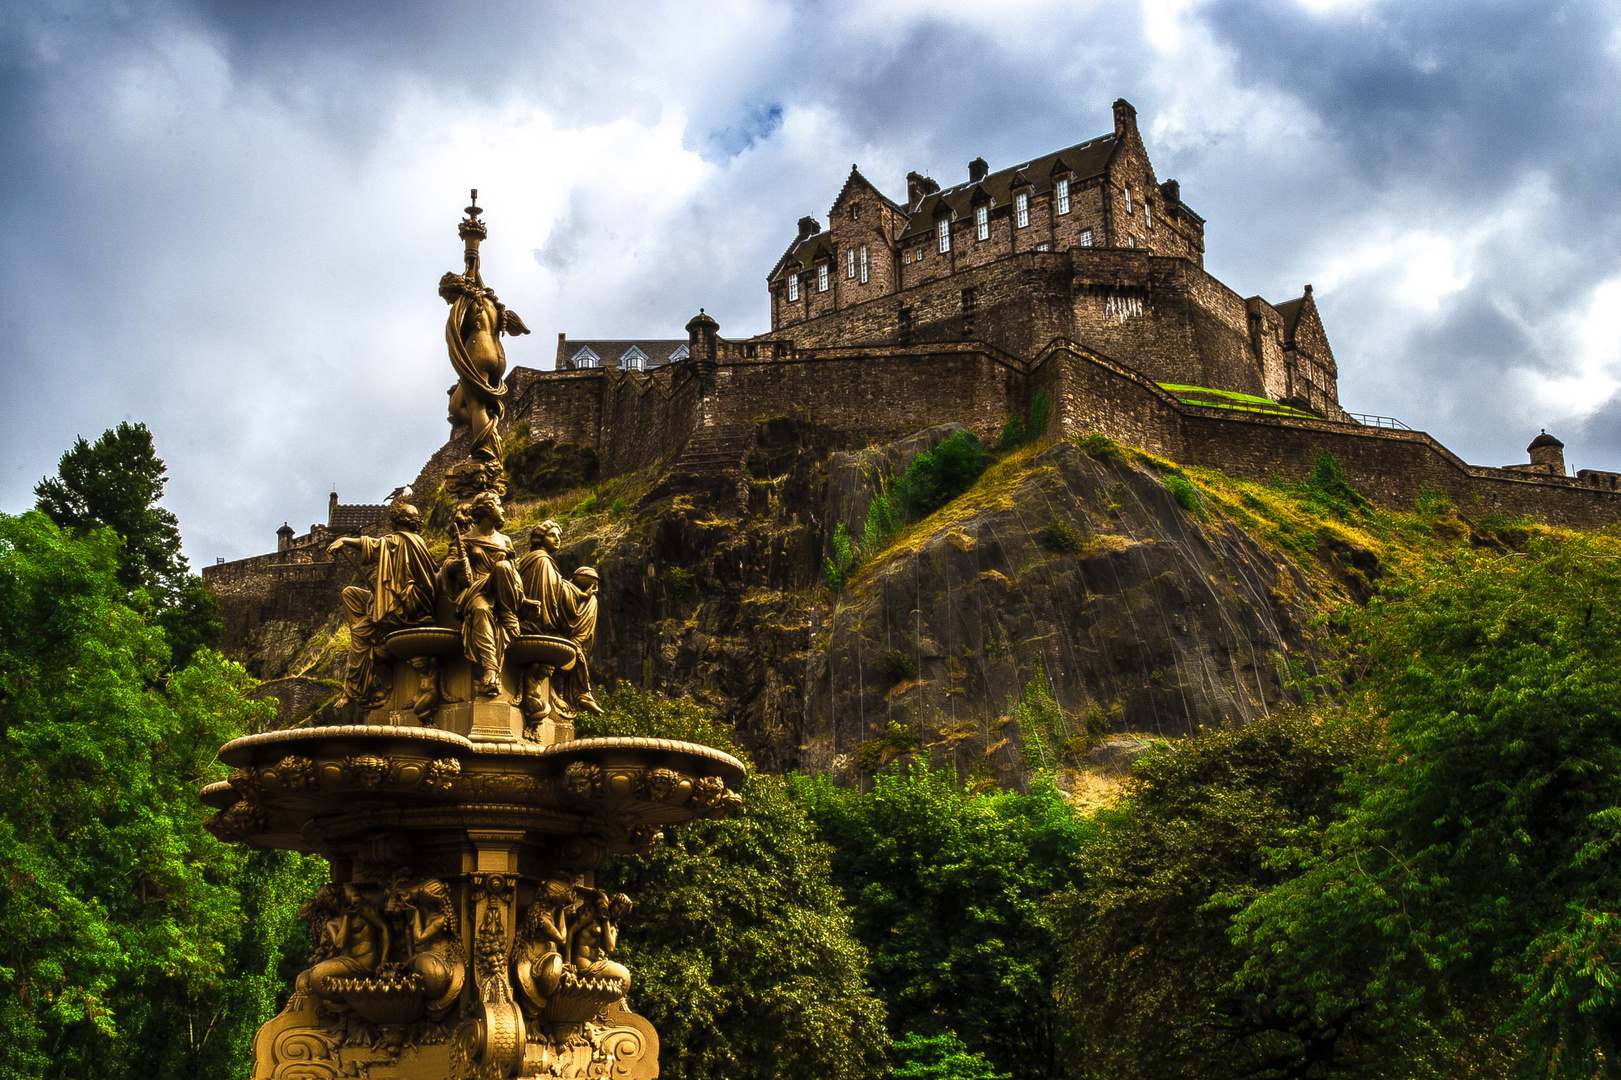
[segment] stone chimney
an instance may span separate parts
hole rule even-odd
[[[1564,444],[1544,429],[1527,447],[1531,464],[1535,466],[1543,466],[1542,470],[1552,475],[1565,476],[1567,471],[1563,453]]]
[[[820,225],[813,217],[807,216],[798,220],[798,241],[803,241],[809,237],[817,234],[822,230]]]
[[[927,195],[934,193],[939,190],[939,185],[931,179],[913,171],[907,174],[908,202],[909,209],[915,209]]]
[[[704,361],[715,363],[717,356],[718,323],[711,317],[707,316],[702,309],[686,326],[689,337],[690,358],[694,361]]]
[[[981,157],[977,157],[969,163],[969,179],[970,183],[976,183],[984,179],[989,173],[989,166],[987,161]]]
[[[282,552],[288,550],[296,532],[285,521],[283,526],[277,530],[277,551]]]
[[[1136,133],[1136,110],[1125,98],[1119,98],[1113,104],[1114,126],[1116,138],[1123,140],[1128,132]]]
[[[1180,204],[1180,193],[1179,182],[1174,179],[1168,179],[1160,185],[1162,197],[1168,205]]]

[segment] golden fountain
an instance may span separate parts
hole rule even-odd
[[[597,712],[587,667],[595,630],[598,578],[590,567],[563,576],[555,560],[561,529],[551,520],[538,525],[522,558],[504,533],[501,424],[505,401],[503,336],[529,332],[482,281],[478,250],[487,233],[475,192],[458,230],[465,244],[464,272],[444,274],[438,290],[451,308],[445,336],[458,381],[450,400],[451,423],[468,425],[468,454],[446,477],[446,490],[458,500],[446,559],[431,556],[408,488],[389,505],[391,533],[338,539],[331,550],[373,570],[369,583],[344,590],[352,644],[342,704],[358,708],[363,723],[287,729],[234,739],[218,755],[236,771],[201,794],[218,812],[207,825],[224,840],[325,856],[332,878],[302,905],[314,952],[286,1007],[255,1036],[252,1080],[432,1080],[534,1076],[651,1080],[658,1072],[658,1039],[651,1026],[624,1005],[632,972],[611,957],[631,899],[596,889],[594,874],[610,855],[648,853],[668,825],[733,813],[745,768],[736,758],[702,745],[650,738],[573,738],[578,712]]]

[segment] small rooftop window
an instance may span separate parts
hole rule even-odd
[[[640,371],[645,369],[648,357],[639,347],[632,345],[620,358],[621,368]]]
[[[676,362],[690,358],[690,350],[686,344],[680,344],[669,356],[669,362]]]
[[[584,346],[573,355],[572,364],[577,368],[592,368],[599,367],[601,363],[600,357],[589,346]]]

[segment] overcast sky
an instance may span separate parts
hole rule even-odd
[[[128,419],[147,422],[170,469],[169,495],[194,565],[271,550],[277,526],[325,520],[326,492],[369,503],[411,478],[447,434],[440,274],[460,267],[456,223],[472,186],[486,209],[485,277],[535,332],[508,345],[509,364],[550,368],[557,336],[674,337],[702,304],[731,338],[769,329],[764,277],[805,213],[823,219],[852,162],[894,198],[911,168],[951,185],[980,154],[996,168],[1109,131],[1113,98],[1131,99],[1159,177],[1180,179],[1183,198],[1207,219],[1207,268],[1241,294],[1286,300],[1311,281],[1339,362],[1342,403],[1428,430],[1472,463],[1513,463],[1542,426],[1562,437],[1572,466],[1621,470],[1621,20],[1615,3],[1112,2],[650,3],[11,3],[0,14],[0,330],[0,510],[19,513],[70,442]]]

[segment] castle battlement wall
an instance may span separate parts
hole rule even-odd
[[[992,442],[1010,413],[1026,414],[1036,393],[1048,392],[1050,433],[1065,438],[1096,432],[1185,464],[1202,465],[1254,479],[1305,477],[1319,448],[1336,454],[1353,486],[1379,505],[1409,509],[1425,485],[1446,495],[1464,516],[1526,516],[1569,527],[1596,527],[1621,519],[1621,494],[1594,472],[1587,480],[1466,464],[1427,433],[1366,427],[1354,423],[1195,406],[1179,401],[1134,367],[1077,342],[1058,337],[1030,363],[976,341],[815,349],[764,340],[719,343],[720,361],[684,363],[649,375],[614,371],[525,373],[519,415],[530,420],[531,434],[596,450],[605,478],[674,459],[691,436],[699,431],[743,426],[798,411],[814,424],[862,439],[886,439],[945,422],[961,423]],[[594,432],[582,418],[602,417]]]

